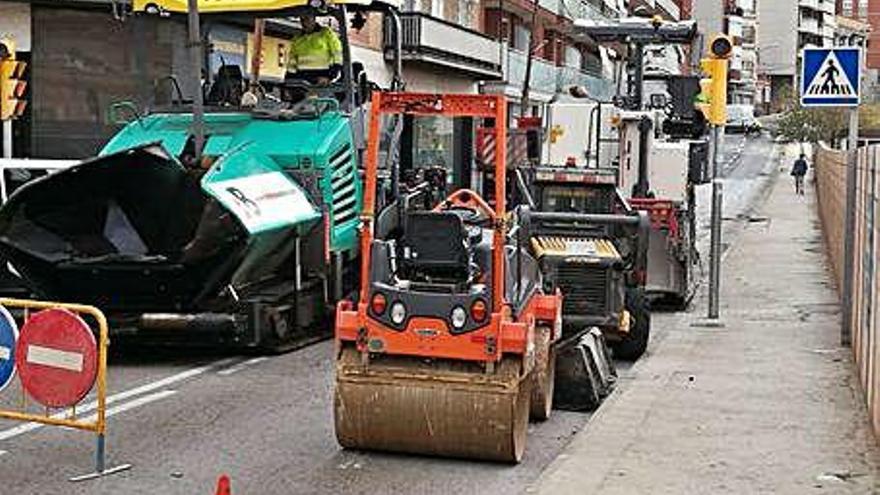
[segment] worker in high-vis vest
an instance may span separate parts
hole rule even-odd
[[[325,85],[338,78],[341,72],[343,60],[342,55],[342,45],[337,35],[331,28],[322,26],[317,23],[314,15],[306,14],[299,17],[304,33],[292,41],[288,57],[287,72],[287,77],[306,81],[313,84]]]

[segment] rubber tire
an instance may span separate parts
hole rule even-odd
[[[552,331],[549,327],[536,327],[535,331],[536,339],[536,353],[535,366],[529,377],[531,391],[530,410],[530,419],[534,421],[544,421],[549,420],[553,406],[553,397],[555,385],[556,355],[554,347],[550,340]]]
[[[642,288],[626,290],[626,307],[630,314],[632,321],[630,332],[624,340],[615,342],[611,345],[615,358],[630,361],[635,361],[643,355],[647,348],[650,337],[651,318],[649,304]]]

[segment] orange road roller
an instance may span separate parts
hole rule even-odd
[[[528,236],[517,212],[506,210],[506,102],[501,96],[400,93],[382,92],[373,94],[366,158],[365,199],[360,236],[361,262],[359,294],[338,304],[335,321],[336,371],[334,406],[336,436],[342,447],[511,462],[519,462],[524,454],[529,419],[546,420],[552,408],[555,363],[554,344],[561,335],[561,294],[544,292],[539,267],[527,248]],[[406,117],[466,117],[493,125],[495,136],[494,197],[488,202],[470,189],[460,189],[449,195],[435,193],[430,185],[445,181],[427,180],[410,187],[395,182],[391,199],[378,206],[379,160],[383,123],[400,123]],[[382,145],[384,153],[395,146],[393,131],[391,147]]]

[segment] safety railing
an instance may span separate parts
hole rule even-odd
[[[128,470],[132,465],[124,464],[107,469],[106,464],[107,358],[109,341],[107,320],[99,309],[85,305],[6,298],[0,298],[0,392],[18,378],[21,394],[14,409],[0,409],[0,418],[77,429],[96,434],[95,471],[81,476],[70,478],[71,481],[82,481]],[[77,407],[93,391],[94,402],[81,407],[78,415]],[[97,341],[92,328],[83,317],[89,318],[97,329]],[[88,412],[85,418],[79,414]]]

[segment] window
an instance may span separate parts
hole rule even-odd
[[[580,69],[583,67],[582,55],[581,51],[577,48],[573,46],[565,46],[565,66]]]
[[[513,47],[519,50],[525,51],[528,49],[529,39],[530,41],[529,31],[524,25],[520,24],[515,24],[513,31]]]
[[[435,17],[440,18],[445,18],[444,10],[445,4],[445,0],[431,0],[431,10],[430,14]]]
[[[473,22],[474,22],[472,9],[473,1],[471,0],[458,0],[458,16],[457,23],[465,27],[469,28],[473,28]]]

